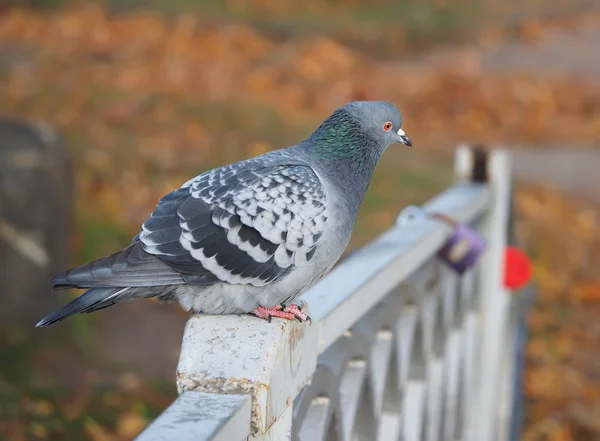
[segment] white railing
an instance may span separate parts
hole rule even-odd
[[[137,441],[177,440],[182,441],[302,440],[307,441],[450,440],[487,441],[509,440],[514,383],[512,330],[517,316],[511,304],[514,297],[505,291],[502,282],[504,249],[507,239],[510,199],[510,170],[508,153],[497,151],[482,156],[463,146],[458,150],[456,164],[457,183],[422,207],[426,211],[444,213],[461,222],[469,223],[481,232],[489,244],[478,265],[461,276],[446,267],[435,255],[448,237],[448,227],[431,220],[399,224],[362,249],[352,254],[302,297],[308,304],[312,325],[277,319],[270,323],[248,316],[191,316],[186,326],[177,373],[179,398],[138,437]],[[471,176],[487,177],[486,182],[472,182]]]

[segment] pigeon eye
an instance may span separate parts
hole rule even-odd
[[[393,125],[389,120],[388,122],[387,122],[383,125],[383,129],[387,131],[391,130]]]

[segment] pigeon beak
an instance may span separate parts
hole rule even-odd
[[[399,142],[405,145],[410,147],[412,146],[412,142],[402,129],[399,129],[397,133],[398,133],[400,140]]]

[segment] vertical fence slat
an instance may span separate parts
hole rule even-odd
[[[498,404],[500,389],[500,377],[502,373],[502,358],[506,342],[511,296],[503,285],[505,248],[507,243],[507,224],[509,217],[510,183],[510,158],[508,152],[494,151],[489,153],[487,173],[492,193],[492,205],[481,221],[481,231],[488,241],[488,248],[479,265],[478,287],[480,298],[480,337],[476,392],[475,408],[466,410],[472,412],[473,426],[472,441],[492,441],[500,429],[498,425]]]

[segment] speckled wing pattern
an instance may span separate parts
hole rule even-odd
[[[308,264],[314,255],[327,221],[326,195],[321,181],[312,169],[305,165],[271,165],[249,160],[206,172],[161,199],[155,211],[142,227],[139,238],[145,251],[158,257],[183,275],[185,282],[192,284],[211,284],[219,281],[237,284],[263,286],[287,274],[294,267]]]

